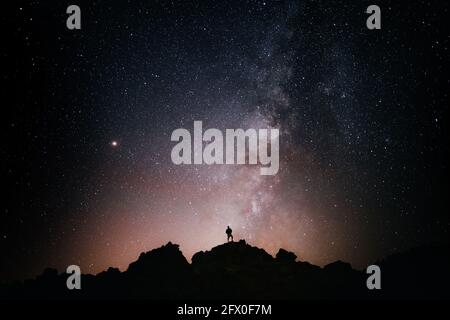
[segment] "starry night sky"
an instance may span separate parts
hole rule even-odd
[[[231,225],[235,240],[242,239],[273,254],[281,247],[295,252],[300,259],[321,265],[340,259],[361,269],[383,256],[433,241],[446,241],[449,233],[447,164],[449,84],[447,61],[449,56],[448,5],[443,1],[414,1],[405,6],[395,1],[228,1],[17,1],[1,10],[4,35],[1,48],[2,70],[2,184],[4,188],[0,216],[1,280],[35,276],[46,267],[56,267],[62,272],[69,264],[79,264],[83,273],[97,273],[112,265],[123,269],[141,253],[171,241],[178,244],[188,260],[198,250],[207,250],[226,241],[225,227]],[[255,165],[174,165],[171,161],[171,132],[179,127],[193,130],[193,120],[202,120],[204,128],[278,128],[280,132],[280,170],[276,176],[262,176]],[[382,30],[373,31],[366,29],[366,7],[375,3],[382,8]],[[72,3],[81,6],[82,30],[71,31],[66,28],[66,7]]]

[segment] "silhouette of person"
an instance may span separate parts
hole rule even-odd
[[[230,226],[227,226],[226,232],[227,236],[227,242],[231,241],[230,240],[230,237],[232,242],[233,242],[232,228],[231,230]]]

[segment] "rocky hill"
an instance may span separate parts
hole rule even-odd
[[[111,268],[96,275],[82,275],[82,290],[67,290],[66,285],[67,273],[58,274],[56,269],[47,269],[35,279],[19,283],[0,286],[0,296],[4,299],[27,298],[52,299],[101,299],[118,298],[131,299],[135,298],[146,299],[367,299],[394,298],[437,298],[450,297],[447,290],[449,283],[446,273],[450,270],[449,253],[449,246],[427,246],[389,257],[377,263],[382,269],[382,290],[369,291],[366,286],[367,273],[352,268],[350,264],[338,260],[322,268],[297,259],[295,254],[281,248],[274,258],[262,249],[252,246],[243,240],[216,246],[209,251],[196,253],[192,258],[192,263],[188,262],[177,245],[170,242],[159,248],[141,254],[137,260],[131,263],[126,271]]]

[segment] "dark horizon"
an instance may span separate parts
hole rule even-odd
[[[222,247],[228,244],[235,245],[243,242],[252,247],[264,250],[264,248],[258,248],[244,239],[239,239],[229,242],[225,241],[210,248],[206,248],[195,253],[189,257],[185,256],[182,249],[182,245],[169,241],[161,245],[150,248],[141,252],[133,259],[129,261],[125,268],[120,268],[116,266],[108,266],[104,269],[95,273],[83,273],[84,276],[97,276],[103,274],[111,269],[116,269],[122,272],[126,272],[133,263],[136,263],[142,255],[149,254],[168,246],[174,246],[179,247],[182,255],[191,266],[192,262],[192,258],[196,255],[206,253],[213,251],[219,247]],[[411,252],[424,249],[440,247],[446,247],[450,246],[450,242],[431,242],[422,244],[419,246],[408,248],[401,252],[398,252],[381,257],[380,257],[371,262],[367,265],[375,265],[388,260],[397,255],[406,255]],[[48,265],[39,272],[31,276],[20,279],[16,279],[10,278],[5,281],[0,280],[0,285],[7,285],[16,283],[22,283],[25,281],[35,280],[44,274],[49,270],[56,270],[59,276],[67,276],[66,268],[59,269],[55,266]],[[302,263],[307,263],[322,268],[335,263],[343,263],[348,264],[356,271],[365,273],[367,266],[364,266],[360,268],[356,267],[347,261],[342,261],[341,259],[330,261],[322,265],[311,264],[311,262],[302,259],[295,254],[295,262]],[[283,248],[279,248],[275,254],[268,253],[273,259],[277,259],[277,255],[281,252],[294,253]]]
[[[184,257],[177,244],[170,243],[142,254],[123,271],[110,267],[97,275],[81,274],[78,290],[68,290],[72,271],[67,273],[48,268],[35,279],[4,285],[0,284],[0,298],[9,300],[38,298],[42,301],[49,299],[67,300],[102,299],[144,299],[149,300],[174,299],[206,300],[241,299],[251,300],[264,299],[278,300],[283,299],[324,299],[355,300],[416,299],[420,298],[431,299],[448,298],[448,279],[442,276],[450,266],[450,245],[432,245],[393,255],[377,262],[377,266],[384,272],[378,290],[370,290],[366,283],[369,272],[355,270],[346,262],[338,261],[319,267],[303,261],[299,261],[294,253],[280,249],[274,258],[262,249],[249,245],[244,240],[228,242],[195,254],[190,262]]]

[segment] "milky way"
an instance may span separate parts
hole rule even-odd
[[[13,96],[20,86],[26,91],[11,97],[14,107],[4,127],[10,140],[5,153],[11,196],[3,213],[2,246],[9,248],[4,273],[19,277],[36,273],[50,265],[63,270],[69,264],[79,264],[84,272],[96,273],[112,265],[123,269],[143,252],[171,241],[178,244],[188,260],[198,250],[207,250],[226,241],[225,227],[231,225],[235,240],[242,239],[275,255],[280,247],[295,252],[299,259],[322,265],[340,259],[361,268],[385,255],[448,235],[448,217],[440,214],[439,192],[446,192],[439,173],[447,168],[442,149],[445,129],[443,105],[449,100],[436,85],[439,76],[433,73],[443,64],[448,48],[436,26],[444,22],[427,1],[410,8],[380,3],[383,13],[383,30],[371,31],[366,28],[365,3],[326,3],[321,1],[210,3],[137,2],[116,4],[106,1],[79,2],[83,15],[82,31],[65,30],[65,4],[51,5],[38,1],[12,8],[11,45],[4,54],[12,68],[3,78],[9,80]],[[198,119],[205,128],[280,129],[280,170],[275,176],[261,176],[257,165],[174,165],[171,160],[171,133],[178,128],[192,129]]]

